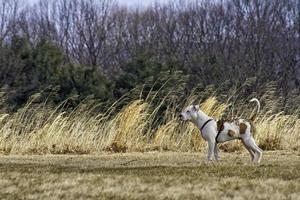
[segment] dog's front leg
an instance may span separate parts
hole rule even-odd
[[[208,141],[208,161],[212,161],[213,159],[214,150],[215,146],[215,142],[213,141]]]
[[[217,143],[215,143],[214,148],[214,155],[216,160],[218,161],[220,157],[219,158],[218,151],[218,147]]]

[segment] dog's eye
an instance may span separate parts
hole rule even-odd
[[[187,112],[188,113],[190,113],[189,109]]]

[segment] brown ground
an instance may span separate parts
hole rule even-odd
[[[211,200],[216,199],[300,199],[300,152],[276,151],[272,152],[265,152],[262,163],[258,165],[248,164],[250,156],[245,153],[221,153],[223,161],[213,164],[205,162],[205,153],[188,153],[168,152],[111,154],[91,155],[36,155],[32,156],[8,155],[0,155],[0,199],[207,199]]]

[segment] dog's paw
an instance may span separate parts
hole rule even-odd
[[[204,163],[202,164],[206,165],[210,165],[214,164],[214,161],[211,159],[204,161]]]

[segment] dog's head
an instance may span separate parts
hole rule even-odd
[[[179,116],[179,118],[183,121],[196,121],[197,117],[198,117],[198,113],[199,109],[200,109],[198,105],[192,105],[190,106],[189,106],[183,110]]]

